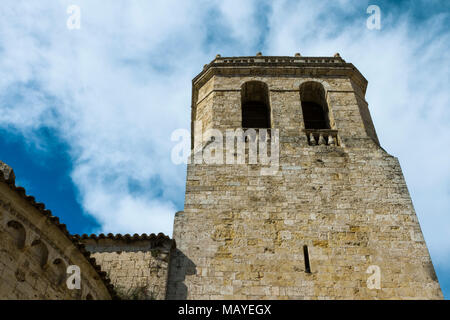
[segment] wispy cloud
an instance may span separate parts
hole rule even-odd
[[[79,0],[77,4],[81,9],[81,29],[71,31],[66,28],[67,8],[72,1],[6,1],[0,12],[0,111],[0,126],[23,135],[27,141],[42,149],[46,142],[37,133],[41,127],[51,128],[67,143],[73,164],[72,179],[79,192],[83,209],[97,219],[105,232],[171,232],[173,214],[184,202],[185,167],[173,165],[170,160],[170,133],[177,128],[188,128],[190,121],[190,80],[218,53],[225,55],[249,55],[261,50],[268,55],[293,55],[296,51],[306,55],[331,55],[338,51],[343,58],[355,64],[369,81],[367,99],[381,143],[392,154],[399,157],[434,262],[449,265],[450,241],[450,190],[449,137],[450,117],[446,109],[449,104],[449,56],[450,52],[449,11],[434,9],[442,3],[431,2],[433,16],[423,17],[422,9],[428,2],[418,2],[412,9],[380,3],[382,30],[367,30],[366,25],[368,2],[340,1],[116,1],[112,2]]]

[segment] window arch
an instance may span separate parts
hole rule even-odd
[[[26,233],[25,229],[21,223],[17,221],[13,220],[12,220],[7,223],[8,231],[17,247],[20,249],[24,248],[25,244],[26,237]]]
[[[323,86],[321,83],[313,81],[309,81],[304,83],[300,86],[300,96],[304,122],[305,126],[305,129],[330,129],[330,127],[327,103],[325,97],[325,91]]]
[[[40,240],[34,240],[31,245],[30,250],[31,255],[34,260],[36,261],[39,266],[43,268],[47,265],[48,255],[48,250],[45,244]]]
[[[53,283],[58,286],[62,284],[66,279],[66,275],[67,275],[66,271],[67,269],[66,265],[62,259],[58,258],[53,261],[53,262],[50,266],[48,272],[49,270],[49,275]]]
[[[267,84],[259,81],[250,81],[243,84],[241,88],[242,128],[270,128],[271,121],[270,120],[270,114],[269,93]]]

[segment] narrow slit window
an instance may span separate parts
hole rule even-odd
[[[311,273],[309,257],[308,249],[307,245],[304,245],[303,248],[304,256],[305,268],[305,272],[307,273]]]

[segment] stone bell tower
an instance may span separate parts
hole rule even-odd
[[[223,157],[223,162],[207,163],[200,158],[188,164],[185,204],[184,211],[176,214],[173,235],[178,247],[170,265],[167,299],[443,299],[442,294],[398,160],[380,146],[365,98],[367,82],[353,64],[345,62],[337,53],[334,57],[302,57],[299,53],[292,57],[266,56],[258,55],[250,57],[217,57],[193,80],[192,103],[192,154],[199,155],[215,143],[215,156]],[[256,138],[246,134],[232,142],[245,141],[244,162],[227,163],[226,155],[240,156],[237,150],[219,152],[218,144],[226,145],[225,131],[230,129],[237,132],[254,129]],[[258,144],[256,163],[250,161],[250,143],[269,141],[268,151],[273,161],[269,164],[260,162],[261,148]],[[223,139],[209,139],[210,128],[223,132]],[[271,166],[276,169],[262,174],[262,169]],[[263,131],[269,132],[265,137],[257,134]]]

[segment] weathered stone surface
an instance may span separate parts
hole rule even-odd
[[[45,215],[40,211],[41,205],[35,203],[28,197],[22,195],[22,189],[17,189],[14,185],[11,174],[12,170],[7,170],[7,177],[2,176],[4,182],[0,182],[0,299],[85,299],[89,297],[93,299],[111,299],[111,292],[101,278],[92,264],[64,231],[66,227],[54,221],[55,217]],[[67,269],[71,264],[80,267],[81,289],[69,289],[66,283]]]
[[[193,163],[188,165],[184,211],[176,213],[174,224],[174,241],[163,235],[128,235],[70,236],[62,224],[22,189],[14,186],[14,171],[0,161],[0,299],[110,299],[114,292],[98,265],[109,275],[117,292],[124,299],[435,299],[442,299],[442,293],[397,159],[384,151],[380,146],[364,95],[368,83],[354,66],[346,62],[337,54],[333,57],[265,57],[260,54],[255,57],[222,58],[219,54],[193,81],[192,112],[192,130],[194,134],[194,121],[202,121],[202,129],[234,130],[242,127],[241,88],[247,81],[263,81],[266,85],[247,88],[268,87],[271,130],[279,130],[280,154],[278,170],[273,175],[261,175],[262,164],[249,164],[249,141],[245,147],[245,164],[217,164]],[[327,107],[327,128],[306,130],[300,92],[303,84],[310,81],[315,82],[305,87],[320,91]],[[81,268],[82,290],[68,290],[65,282],[67,265],[77,265]],[[200,151],[205,149],[204,141],[196,141],[192,134],[192,146],[200,144]],[[370,281],[377,269],[380,273],[380,283]],[[89,260],[86,248],[97,261]],[[252,88],[245,97],[250,101]],[[302,97],[313,96],[307,92]]]
[[[146,300],[160,300],[165,299],[168,274],[168,266],[171,252],[174,248],[174,242],[168,238],[161,241],[143,239],[125,240],[107,238],[105,239],[84,239],[82,240],[97,262],[108,275],[112,282],[118,295],[123,299]]]
[[[10,183],[14,183],[15,181],[15,175],[13,169],[6,164],[4,162],[0,161],[0,175],[3,180]]]
[[[167,295],[169,299],[404,299],[441,299],[442,295],[398,161],[380,147],[364,96],[367,82],[355,68],[340,58],[256,57],[222,58],[218,57],[193,80],[192,121],[201,120],[203,129],[213,128],[223,130],[241,127],[241,86],[248,81],[261,81],[269,85],[271,128],[280,131],[280,166],[277,174],[266,176],[259,175],[261,165],[218,165],[188,164],[185,209],[175,216],[174,235],[178,249],[172,260]],[[309,145],[305,132],[299,91],[300,85],[308,80],[322,84],[326,93],[331,129],[337,130],[338,145]],[[380,289],[368,288],[368,267],[373,265],[380,267],[381,280]],[[308,247],[311,273],[305,272],[304,244]]]

